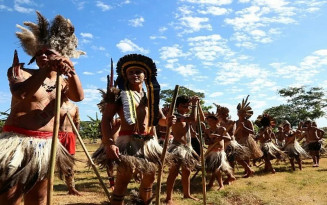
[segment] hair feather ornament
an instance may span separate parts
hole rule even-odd
[[[216,114],[219,115],[228,116],[229,114],[229,109],[227,107],[221,106],[217,104],[213,103],[216,107]]]
[[[263,114],[258,116],[255,122],[255,124],[259,127],[275,127],[276,123],[275,121],[269,114],[265,113]]]
[[[248,100],[249,94],[244,101],[244,99],[242,99],[242,102],[237,105],[237,110],[240,111],[244,111],[246,114],[246,119],[248,119],[253,115],[253,111],[251,107],[249,106],[250,102],[248,102]]]
[[[78,43],[78,41],[74,33],[74,27],[69,19],[65,19],[62,15],[57,15],[50,25],[49,21],[37,11],[36,12],[38,19],[38,23],[28,22],[24,22],[24,24],[27,28],[20,25],[16,25],[20,30],[21,28],[21,32],[16,32],[16,35],[19,39],[24,50],[28,55],[33,56],[30,62],[31,64],[35,59],[35,55],[38,50],[45,48],[53,49],[60,53],[62,56],[77,58],[81,55],[87,54],[84,51],[76,50]]]

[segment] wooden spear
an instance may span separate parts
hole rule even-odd
[[[47,196],[47,205],[52,205],[53,183],[54,185],[54,173],[56,160],[57,142],[59,130],[60,118],[61,97],[61,81],[60,72],[57,72],[56,83],[56,94],[55,109],[55,113],[53,130],[53,134],[51,148],[50,161],[50,165],[48,173],[48,177]]]
[[[199,106],[197,110],[197,114],[198,130],[200,145],[200,156],[201,160],[202,176],[202,182],[203,200],[203,204],[206,205],[206,179],[205,162],[203,146],[203,140],[201,124],[200,115],[200,104],[197,106]]]
[[[110,199],[111,201],[110,194],[101,177],[90,155],[89,154],[87,149],[76,127],[69,113],[70,112],[67,112],[67,116],[78,139],[89,161],[96,175],[100,182],[100,184],[104,190],[110,202]]]
[[[165,158],[167,150],[169,139],[169,138],[171,131],[171,126],[168,126],[167,124],[166,133],[163,149],[161,157],[161,163],[159,166],[158,176],[157,180],[156,199],[156,205],[160,205],[161,184],[162,177],[164,165]],[[176,100],[178,93],[179,89],[179,85],[176,85],[175,88],[172,101],[169,109],[169,113],[168,116],[171,116],[173,113],[175,109]]]

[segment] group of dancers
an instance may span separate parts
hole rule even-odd
[[[269,115],[264,114],[255,121],[260,128],[259,133],[255,132],[253,123],[249,120],[253,113],[247,98],[237,105],[239,119],[234,121],[229,118],[229,109],[218,105],[216,114],[205,115],[201,108],[199,97],[181,95],[174,99],[176,109],[165,115],[159,107],[160,97],[160,85],[157,80],[157,70],[155,62],[149,57],[139,54],[127,54],[119,59],[116,66],[117,77],[114,82],[112,73],[107,91],[103,93],[103,100],[100,105],[102,113],[101,126],[102,142],[100,147],[93,155],[94,161],[107,169],[112,187],[111,205],[123,205],[129,182],[134,178],[140,183],[139,192],[135,199],[135,203],[150,204],[153,197],[152,190],[158,168],[169,167],[167,181],[165,203],[174,204],[172,197],[176,177],[181,173],[184,198],[199,200],[191,195],[190,186],[190,175],[193,170],[206,168],[208,173],[212,173],[207,188],[212,188],[216,178],[220,189],[236,180],[233,172],[236,163],[244,167],[244,178],[255,175],[249,160],[257,161],[263,158],[265,165],[265,170],[276,173],[270,161],[275,158],[282,159],[288,155],[294,171],[294,159],[302,170],[301,158],[309,154],[313,158],[313,167],[318,167],[321,148],[321,140],[324,132],[309,120],[300,124],[297,130],[293,130],[288,122],[283,122],[276,135],[273,130],[273,121]],[[46,204],[49,184],[51,147],[53,138],[58,123],[55,118],[59,112],[60,142],[57,148],[55,161],[59,172],[66,180],[70,194],[80,194],[74,187],[74,169],[75,137],[69,117],[73,116],[75,127],[79,125],[79,112],[83,112],[69,101],[78,102],[84,100],[84,91],[76,70],[70,58],[86,54],[77,49],[77,41],[71,21],[58,14],[51,23],[37,11],[38,23],[24,22],[25,27],[18,25],[21,31],[16,33],[23,49],[31,58],[29,64],[35,62],[40,69],[28,69],[20,62],[16,50],[14,54],[13,65],[6,71],[12,96],[10,113],[0,134],[0,204],[19,205],[23,199],[25,204]],[[171,128],[172,139],[169,145],[167,155],[159,142],[157,135],[157,126]],[[207,147],[201,146],[203,156],[193,149],[192,142],[197,139],[201,141],[202,132],[197,132],[196,126],[202,130]],[[299,143],[304,137],[306,145],[303,149]],[[227,175],[226,180],[222,180],[223,173]],[[200,166],[200,158],[204,158]]]

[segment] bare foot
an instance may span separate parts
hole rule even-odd
[[[206,188],[207,190],[211,190],[213,186],[213,184],[208,184]]]
[[[254,175],[254,170],[250,170],[248,173],[243,176],[243,178],[247,178]]]
[[[276,173],[275,169],[272,169],[271,173],[272,171],[272,174],[274,174]]]
[[[82,196],[82,194],[78,192],[75,188],[73,188],[69,190],[68,195],[71,195]]]
[[[222,186],[218,188],[217,191],[223,190],[224,188],[224,186]]]
[[[224,180],[223,184],[226,185],[231,185],[233,181],[237,180],[236,179],[235,176],[230,176],[225,180]]]
[[[190,195],[188,196],[184,196],[184,199],[189,198],[187,199],[191,199],[195,201],[199,201],[201,200],[197,198]]]
[[[172,199],[166,199],[164,202],[165,204],[170,205],[174,205],[174,203]]]

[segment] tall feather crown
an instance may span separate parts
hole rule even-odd
[[[25,52],[30,55],[34,57],[37,51],[45,47],[55,50],[64,56],[70,57],[77,58],[81,55],[85,55],[85,52],[76,49],[78,44],[77,38],[74,33],[74,27],[69,19],[65,19],[62,15],[57,15],[50,25],[49,21],[37,11],[36,12],[38,19],[38,23],[28,22],[24,22],[24,24],[27,28],[20,25],[16,26],[21,29],[21,32],[16,32],[16,36],[18,37]]]
[[[244,101],[244,99],[243,99],[241,104],[240,102],[237,106],[237,110],[240,111],[244,111],[246,114],[246,119],[248,119],[253,115],[253,111],[251,107],[249,106],[250,102],[248,102],[248,100],[249,94]]]

